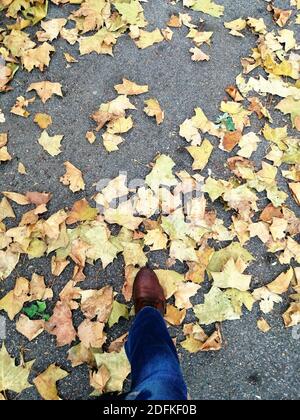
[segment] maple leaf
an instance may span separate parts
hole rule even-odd
[[[209,61],[210,59],[210,57],[206,54],[199,48],[197,47],[193,47],[195,48],[191,48],[190,51],[192,54],[192,61],[199,62],[205,61]]]
[[[139,31],[139,36],[137,40],[135,40],[135,44],[136,44],[138,48],[143,49],[147,48],[154,45],[154,44],[162,42],[164,38],[160,30],[158,29],[153,30],[155,31],[149,32],[142,30]]]
[[[15,214],[9,202],[5,196],[1,201],[0,204],[0,222],[1,222],[7,218],[15,218]]]
[[[110,379],[106,385],[105,390],[107,392],[121,392],[123,388],[123,384],[130,372],[131,368],[124,349],[122,349],[119,353],[111,352],[112,353],[95,354],[95,358],[97,363],[98,368],[104,365],[108,370],[110,375]]]
[[[257,321],[257,325],[260,331],[263,331],[261,332],[266,333],[270,331],[271,329],[270,325],[268,323],[265,319],[262,318]]]
[[[120,318],[130,319],[129,318],[129,312],[127,306],[118,302],[114,300],[111,313],[108,322],[108,324],[110,328],[119,322]]]
[[[44,82],[40,82],[32,83],[27,90],[27,92],[34,90],[36,91],[38,95],[41,99],[43,103],[45,103],[54,95],[60,96],[61,97],[63,96],[62,91],[62,87],[60,83],[54,83],[47,81],[42,81]]]
[[[220,289],[216,287],[212,287],[209,293],[205,295],[205,300],[204,304],[194,306],[194,312],[196,316],[199,320],[200,324],[209,325],[215,322],[222,322],[226,320],[236,320],[241,317],[235,312],[230,300]]]
[[[181,283],[185,281],[184,276],[172,270],[166,270],[161,269],[157,270],[154,270],[157,276],[162,287],[163,287],[166,299],[169,299],[177,291],[178,287]]]
[[[160,105],[157,99],[149,99],[145,101],[146,107],[145,106],[144,111],[148,116],[153,117],[155,117],[157,125],[160,125],[164,120],[164,111],[162,110]]]
[[[63,141],[64,135],[56,135],[52,137],[48,134],[46,130],[44,130],[41,135],[38,141],[45,151],[47,151],[53,158],[61,153],[61,148],[60,150],[61,144],[62,139]]]
[[[201,145],[202,146],[193,146],[187,147],[187,150],[190,154],[194,160],[193,165],[193,170],[203,170],[208,163],[208,162],[213,150],[213,145],[206,139],[204,139]]]
[[[91,36],[87,37],[83,37],[79,38],[79,43],[80,55],[84,55],[88,54],[92,52],[96,52],[98,54],[104,54],[113,55],[113,45],[115,45],[117,41],[118,33],[108,31],[105,27],[100,29],[97,33]]]
[[[225,265],[222,272],[211,272],[214,282],[214,286],[224,289],[231,288],[237,289],[241,291],[245,291],[249,290],[252,276],[250,275],[245,275],[241,273],[238,269],[236,263],[232,257]]]
[[[43,320],[31,320],[25,315],[21,314],[20,317],[16,323],[16,330],[23,335],[30,341],[31,341],[38,337],[44,330],[45,325],[45,321]]]
[[[184,309],[181,310],[169,304],[167,306],[165,317],[164,317],[167,322],[172,325],[177,326],[181,325],[183,322],[186,316],[186,310]]]
[[[70,190],[74,193],[85,189],[85,184],[83,179],[82,172],[72,164],[69,162],[65,162],[64,165],[66,169],[66,174],[62,177],[60,178],[60,182],[64,185],[69,186]]]
[[[36,32],[36,35],[40,43],[41,42],[52,41],[57,38],[62,28],[66,25],[67,21],[67,19],[61,18],[57,18],[59,19],[54,19],[47,21],[43,21],[41,22],[41,26],[44,31],[40,31]]]
[[[48,114],[42,113],[37,113],[35,116],[34,121],[41,129],[46,130],[52,123],[52,118]]]
[[[32,366],[35,361],[26,362],[18,366],[15,365],[15,360],[11,358],[3,343],[0,352],[0,392],[8,390],[18,393],[32,386],[28,383],[28,379]]]
[[[30,72],[35,68],[37,68],[41,71],[44,71],[44,68],[49,66],[50,60],[50,56],[51,52],[55,52],[55,48],[51,45],[46,42],[41,45],[35,48],[26,50],[22,55],[22,63],[25,69]]]
[[[56,336],[57,340],[57,345],[60,347],[71,344],[75,340],[76,336],[76,332],[73,325],[72,317],[72,313],[67,304],[63,302],[58,301],[54,309],[53,314],[49,321],[45,325],[45,330],[51,334]]]
[[[83,345],[87,348],[91,348],[89,347],[101,349],[106,340],[106,336],[103,331],[105,324],[98,321],[92,321],[86,319],[79,325],[78,330],[78,336]]]
[[[142,86],[130,81],[130,80],[123,78],[123,83],[118,85],[113,86],[119,95],[138,95],[146,93],[150,90],[149,89],[148,85],[144,85]]]
[[[97,317],[98,321],[103,323],[107,322],[111,313],[113,304],[113,290],[111,286],[107,286],[99,290],[92,290],[82,291],[81,294],[82,298],[81,303],[81,310],[87,319],[91,320]]]
[[[175,297],[175,306],[180,309],[189,309],[193,306],[191,302],[190,303],[190,298],[196,295],[196,294],[200,288],[200,286],[196,284],[191,282],[186,282],[188,283],[179,283],[179,284],[176,291],[174,295]]]
[[[45,400],[60,400],[57,389],[56,384],[59,381],[67,377],[70,374],[64,370],[54,364],[52,364],[42,373],[35,378],[33,382],[42,398]]]
[[[192,8],[193,10],[205,13],[214,17],[220,18],[224,13],[224,6],[219,5],[213,2],[215,1],[211,0],[184,0],[184,5],[185,5]]]
[[[152,170],[150,174],[146,177],[145,181],[154,192],[156,192],[160,185],[168,186],[170,187],[175,185],[178,183],[175,177],[172,172],[172,170],[175,165],[174,161],[170,157],[166,155],[160,155],[156,160]]]

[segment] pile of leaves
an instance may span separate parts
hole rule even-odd
[[[300,324],[300,218],[287,204],[288,194],[279,186],[278,177],[285,177],[296,207],[300,205],[300,144],[296,134],[300,129],[300,92],[299,77],[300,63],[294,31],[284,28],[293,17],[295,5],[300,10],[300,2],[292,0],[290,10],[277,9],[271,0],[267,6],[279,29],[270,32],[262,19],[250,17],[223,23],[233,36],[244,37],[247,30],[257,34],[257,43],[250,56],[242,59],[243,72],[238,75],[234,84],[226,87],[227,99],[220,104],[220,114],[211,122],[200,107],[177,130],[187,143],[186,152],[193,160],[191,171],[174,172],[175,163],[168,155],[157,155],[142,185],[134,192],[128,188],[126,177],[121,175],[111,181],[89,201],[85,199],[75,201],[72,209],[62,209],[51,215],[46,212],[53,193],[31,191],[26,194],[3,190],[0,205],[0,280],[4,281],[22,267],[22,258],[35,259],[47,256],[53,277],[59,278],[69,265],[73,264],[73,274],[57,298],[41,274],[35,273],[30,280],[19,275],[12,290],[0,298],[0,308],[10,320],[15,320],[17,331],[31,342],[45,332],[55,336],[58,347],[68,346],[66,353],[73,368],[86,363],[90,372],[90,382],[96,397],[104,392],[121,392],[130,368],[124,349],[127,333],[111,341],[110,330],[122,318],[128,319],[134,315],[130,305],[134,278],[139,269],[147,264],[151,251],[169,252],[168,268],[155,270],[168,300],[166,320],[170,326],[182,327],[185,339],[179,343],[187,352],[218,351],[224,346],[220,323],[239,319],[257,304],[263,314],[268,314],[289,294],[290,304],[282,316],[286,328]],[[8,19],[0,29],[0,92],[5,93],[12,89],[10,83],[17,71],[45,70],[55,50],[51,42],[59,36],[72,45],[78,43],[81,56],[93,52],[113,55],[113,47],[121,35],[128,34],[139,48],[145,48],[159,42],[172,41],[172,28],[187,27],[194,46],[191,50],[193,61],[207,61],[210,57],[199,48],[204,44],[210,45],[213,33],[204,30],[205,21],[195,25],[188,13],[172,15],[164,28],[148,32],[142,4],[137,0],[90,0],[69,2],[78,6],[68,18],[47,20],[48,2],[44,0],[0,0],[0,11]],[[118,151],[124,140],[123,135],[133,128],[133,117],[127,113],[136,109],[128,97],[149,92],[149,87],[124,79],[115,88],[117,94],[115,100],[100,105],[91,117],[95,124],[95,130],[86,133],[86,138],[92,145],[101,129],[104,146],[109,153]],[[254,236],[282,265],[282,274],[262,287],[254,288],[250,273],[256,258],[245,247]],[[109,284],[96,290],[83,288],[86,266],[101,261],[103,270],[121,256],[124,261],[124,284],[121,298]],[[17,367],[3,344],[0,353],[0,399],[6,399],[6,391],[20,392],[29,387],[28,378],[34,362],[23,362]],[[59,399],[56,384],[69,374],[56,365],[51,365],[32,381],[43,399]],[[48,136],[47,129],[52,123],[51,115],[40,113],[33,118],[41,130],[39,145],[54,158],[62,152],[63,135]],[[208,167],[216,139],[222,150],[229,154],[226,164],[233,175],[228,180],[202,176],[201,171]],[[85,190],[84,174],[70,162],[65,162],[66,174],[59,180],[74,193]],[[27,92],[34,92],[44,104],[54,95],[64,96],[61,84],[45,81],[29,85]],[[184,6],[220,19],[225,9],[211,0],[183,0]],[[273,127],[272,110],[266,103],[269,94],[277,98],[276,109],[291,118],[291,135],[288,126]],[[164,123],[165,112],[156,98],[145,99],[145,113],[159,125]],[[29,117],[28,107],[37,97],[25,98],[25,91],[10,111],[21,118]],[[9,165],[11,160],[8,133],[0,133],[0,165]],[[207,278],[211,288],[200,305],[191,304]],[[213,204],[219,201],[232,218],[229,227],[218,215]],[[268,144],[268,153],[260,163],[252,158],[262,142]],[[265,333],[272,329],[264,315],[258,321],[258,328]],[[260,133],[251,128],[252,117],[264,122]],[[15,204],[25,209],[20,220],[11,225],[16,218],[14,208]],[[173,268],[178,260],[186,265],[185,275],[179,273]],[[76,329],[74,325],[74,313],[80,313],[84,319]],[[194,314],[195,323],[184,323],[188,310]],[[0,111],[0,123],[4,122],[9,110]],[[77,62],[70,54],[64,54],[68,64]],[[39,29],[33,37],[25,30],[30,27]],[[26,167],[19,162],[19,174],[26,174]],[[215,324],[212,335],[202,329]],[[69,1],[51,0],[56,6]],[[49,313],[48,305],[54,301],[54,310]],[[262,208],[262,197],[269,202]]]

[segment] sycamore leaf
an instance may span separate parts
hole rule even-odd
[[[144,85],[142,86],[135,83],[127,79],[123,78],[123,83],[118,85],[113,86],[119,95],[138,95],[146,93],[149,91],[148,85]]]
[[[268,323],[265,319],[262,318],[257,321],[257,325],[258,329],[264,333],[266,333],[270,331],[271,329],[270,325]]]
[[[82,297],[81,304],[81,310],[87,319],[93,320],[97,316],[97,320],[103,323],[107,322],[111,313],[113,305],[113,290],[111,286],[107,286],[99,290],[86,290],[81,292]]]
[[[97,218],[98,211],[96,208],[92,208],[89,204],[87,200],[85,198],[83,199],[75,202],[71,210],[68,214],[68,217],[66,221],[67,224],[73,224],[78,222],[79,221],[90,221],[95,220],[96,216]]]
[[[180,309],[188,309],[192,308],[192,303],[190,302],[190,298],[196,295],[196,294],[200,288],[200,286],[196,284],[191,282],[186,282],[188,283],[180,283],[178,286],[176,291],[174,295],[175,297],[175,306]]]
[[[15,360],[11,358],[3,342],[0,352],[0,392],[8,390],[19,393],[32,386],[28,383],[28,379],[32,366],[35,361],[24,363],[18,366],[15,365]]]
[[[50,115],[43,113],[37,113],[35,116],[34,121],[41,129],[46,130],[52,123],[52,119]]]
[[[279,295],[272,292],[266,287],[261,287],[263,288],[256,289],[252,294],[255,300],[260,302],[260,309],[261,309],[263,313],[267,314],[271,312],[274,308],[275,303],[281,303],[282,299]]]
[[[252,276],[250,275],[245,275],[240,272],[233,258],[232,258],[225,264],[223,272],[211,272],[214,282],[214,286],[223,289],[233,288],[241,291],[245,291],[249,290]]]
[[[224,6],[219,5],[213,2],[215,1],[212,0],[185,0],[184,3],[188,6],[190,6],[193,10],[197,11],[202,12],[211,16],[219,18],[224,14]]]
[[[129,312],[127,306],[118,302],[114,300],[111,314],[110,315],[108,322],[108,324],[110,328],[119,322],[120,318],[130,319],[129,318]]]
[[[186,309],[183,309],[181,310],[169,304],[168,303],[165,318],[165,319],[168,323],[172,325],[177,326],[181,325],[186,315]]]
[[[44,331],[45,324],[45,320],[33,320],[29,319],[26,315],[21,314],[20,317],[16,323],[16,330],[23,335],[30,341],[34,340],[37,337]]]
[[[106,392],[121,392],[123,388],[123,384],[130,372],[131,368],[125,352],[124,348],[118,353],[115,352],[99,354],[95,354],[95,357],[98,368],[104,365],[110,373],[110,379],[107,384],[105,388]]]
[[[105,326],[106,325],[98,321],[93,321],[86,319],[78,326],[78,336],[81,342],[87,349],[94,348],[101,349],[106,340],[106,336],[103,331]]]
[[[27,50],[22,56],[22,62],[25,69],[30,72],[35,68],[37,68],[41,71],[44,71],[44,68],[49,66],[50,60],[50,53],[56,51],[54,47],[46,42],[38,47],[31,49]]]
[[[94,389],[95,390],[92,395],[97,396],[102,395],[107,384],[111,377],[110,373],[106,366],[102,365],[98,370],[97,372],[93,371],[90,372],[90,384]]]
[[[66,25],[67,21],[67,19],[61,18],[57,18],[59,19],[54,19],[47,21],[43,21],[41,22],[41,26],[44,31],[39,31],[36,33],[37,39],[38,37],[39,42],[52,41],[57,38],[62,28]]]
[[[296,326],[300,324],[300,303],[292,303],[289,308],[283,315],[283,319],[286,327],[288,328]]]
[[[279,102],[277,106],[276,105],[276,109],[278,109],[284,114],[290,114],[293,126],[294,127],[299,131],[300,131],[300,101],[295,99],[291,96],[288,96],[288,97]]]
[[[294,277],[294,272],[293,268],[291,268],[286,272],[284,272],[279,275],[275,280],[267,285],[267,289],[268,288],[270,292],[280,295],[286,292],[287,292]]]
[[[1,222],[7,218],[15,218],[15,214],[9,202],[5,196],[1,201],[0,204],[0,222]]]
[[[191,48],[190,51],[192,54],[192,61],[199,62],[205,61],[209,61],[210,59],[210,57],[206,54],[199,48],[197,47],[193,47],[195,48]]]
[[[293,194],[295,200],[298,205],[300,206],[300,182],[296,183],[291,183],[290,182],[289,187]]]
[[[70,374],[64,370],[54,364],[52,364],[42,373],[35,378],[33,382],[42,398],[45,400],[55,401],[56,400],[60,400],[57,389],[56,384],[59,381],[67,377]]]
[[[155,270],[155,274],[156,274],[162,287],[163,287],[166,299],[169,299],[177,291],[178,287],[181,283],[185,281],[184,276],[185,275],[180,274],[175,271],[169,270],[165,270],[161,269],[159,270]]]
[[[41,135],[38,141],[45,151],[47,151],[53,158],[61,153],[61,143],[64,137],[63,135],[56,135],[52,137],[48,135],[47,131],[45,130],[44,130]]]
[[[192,170],[198,170],[202,171],[208,163],[208,162],[213,150],[213,146],[210,142],[209,140],[204,139],[201,145],[202,146],[191,146],[187,147],[187,150],[190,154],[194,160],[192,168],[194,169]]]
[[[242,314],[242,309],[244,305],[250,312],[252,311],[255,300],[250,292],[238,291],[240,290],[234,289],[229,289],[225,291],[225,294],[230,300],[235,312],[239,315],[241,316]]]
[[[61,88],[62,88],[61,84],[59,83],[54,83],[47,81],[42,81],[44,82],[40,82],[32,83],[27,90],[27,92],[34,90],[36,91],[38,95],[41,99],[44,104],[54,95],[60,96],[61,97],[63,96]]]
[[[157,43],[161,42],[165,39],[164,38],[160,30],[156,28],[153,32],[149,32],[142,30],[139,31],[139,37],[135,42],[138,48],[143,49],[147,48]]]
[[[146,106],[144,109],[145,112],[148,116],[157,118],[156,119],[157,125],[160,125],[164,120],[164,111],[162,110],[160,105],[157,99],[150,99],[145,101]]]
[[[69,186],[70,190],[74,193],[85,189],[85,184],[83,179],[82,172],[72,164],[69,162],[65,162],[64,165],[66,169],[66,172],[64,176],[60,178],[60,182],[64,185]]]
[[[175,165],[174,161],[170,157],[166,155],[162,155],[157,158],[151,173],[147,176],[145,181],[154,192],[158,190],[159,186],[163,185],[168,187],[175,186],[178,182],[173,174],[172,170]]]
[[[196,316],[199,320],[200,324],[209,325],[216,322],[222,322],[226,320],[236,320],[241,317],[235,312],[230,300],[221,290],[216,287],[212,287],[209,293],[205,295],[205,300],[204,304],[194,306],[194,312]]]
[[[241,258],[245,263],[255,260],[253,256],[237,242],[233,242],[231,245],[214,253],[212,256],[208,266],[208,272],[221,272],[225,264],[232,258],[236,261]]]
[[[53,314],[49,321],[46,323],[45,327],[46,331],[53,335],[55,335],[57,339],[57,345],[60,347],[71,344],[75,340],[76,336],[76,332],[73,325],[72,317],[72,313],[67,304],[60,301],[58,301],[54,309]]]

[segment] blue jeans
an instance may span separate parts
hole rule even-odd
[[[126,352],[132,367],[132,385],[131,392],[124,398],[127,400],[187,400],[187,388],[182,374],[176,349],[167,329],[165,322],[159,311],[151,307],[147,307],[138,313],[130,331],[128,340],[126,344]]]

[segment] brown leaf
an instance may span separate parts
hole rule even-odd
[[[75,340],[76,336],[76,332],[73,325],[72,317],[72,313],[68,305],[64,302],[58,301],[54,309],[53,314],[49,321],[46,323],[45,328],[47,332],[51,334],[56,336],[57,340],[57,345],[60,347],[71,344]]]

